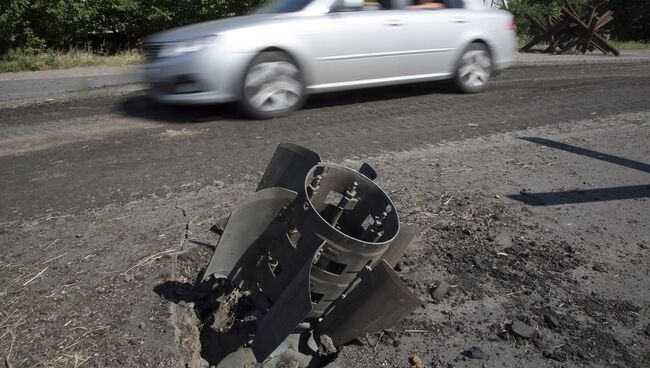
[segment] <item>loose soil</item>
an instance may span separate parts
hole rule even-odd
[[[369,156],[341,162],[352,168],[369,161],[379,173],[378,183],[389,193],[403,222],[416,225],[421,232],[397,266],[401,278],[425,303],[393,328],[342,347],[330,366],[349,367],[409,367],[416,354],[425,367],[650,367],[650,229],[648,173],[650,112],[620,114],[519,131],[446,142],[422,149]],[[45,216],[0,224],[0,353],[12,367],[96,366],[163,367],[181,366],[202,367],[219,360],[228,348],[217,346],[215,335],[206,332],[204,315],[228,299],[216,300],[211,288],[196,285],[219,237],[209,229],[255,189],[260,173],[254,172],[231,184],[186,178],[186,185],[145,194],[130,192],[128,202],[104,205],[73,214],[45,210]],[[520,138],[540,138],[588,150],[569,152]],[[220,312],[224,325],[239,312],[230,308]]]

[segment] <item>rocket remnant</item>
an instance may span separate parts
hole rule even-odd
[[[203,278],[227,278],[237,287],[250,291],[258,312],[257,329],[251,344],[253,354],[258,362],[264,362],[299,325],[307,323],[317,335],[329,335],[336,346],[341,345],[364,333],[378,331],[395,323],[422,303],[402,283],[392,268],[416,234],[415,229],[400,223],[395,207],[388,195],[373,181],[377,173],[366,163],[357,171],[338,165],[321,162],[319,155],[303,147],[282,143],[276,150],[255,193],[232,212]]]

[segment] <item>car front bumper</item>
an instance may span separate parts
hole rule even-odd
[[[143,80],[145,84],[149,85],[151,94],[156,100],[164,103],[185,104],[204,104],[229,102],[239,100],[240,81],[248,61],[249,56],[245,54],[234,54],[220,53],[217,47],[188,54],[165,58],[155,58],[143,67]]]

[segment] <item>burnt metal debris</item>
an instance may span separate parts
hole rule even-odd
[[[394,204],[388,196],[374,181],[377,172],[366,163],[357,171],[339,165],[321,162],[319,155],[303,147],[290,144],[279,144],[254,195],[242,202],[231,214],[204,275],[204,279],[227,279],[237,288],[250,291],[256,310],[256,327],[247,344],[224,359],[220,366],[229,367],[254,358],[258,362],[267,362],[282,354],[293,354],[306,361],[309,357],[300,353],[296,347],[307,331],[310,342],[326,334],[337,347],[367,333],[377,332],[390,327],[422,303],[401,281],[393,268],[416,234],[416,228],[400,223]]]
[[[549,46],[545,51],[550,53],[561,54],[574,50],[585,55],[587,51],[599,50],[605,54],[611,53],[617,56],[621,53],[602,36],[597,32],[613,20],[613,11],[608,9],[607,1],[602,1],[585,14],[579,16],[568,0],[564,0],[561,16],[548,16],[545,21],[546,26],[528,14],[524,14],[538,33],[531,41],[521,48],[521,51],[527,51],[540,42],[547,42]]]

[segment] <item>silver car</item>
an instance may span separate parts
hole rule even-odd
[[[300,108],[308,94],[385,85],[448,79],[462,92],[473,93],[484,89],[494,71],[513,65],[516,43],[514,19],[511,13],[487,7],[479,0],[446,0],[447,8],[437,10],[413,9],[407,0],[370,2],[359,0],[275,0],[254,14],[191,25],[152,35],[143,45],[149,61],[144,69],[145,79],[156,99],[162,102],[186,104],[215,103],[238,101],[243,112],[252,117],[262,119],[281,116]]]

